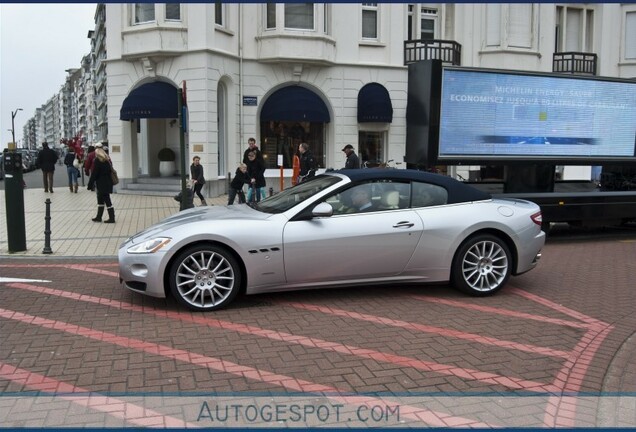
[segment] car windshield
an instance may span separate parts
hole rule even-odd
[[[321,175],[282,191],[257,203],[249,204],[254,208],[260,211],[268,213],[279,213],[284,212],[299,204],[318,193],[343,180],[339,177],[328,175]]]

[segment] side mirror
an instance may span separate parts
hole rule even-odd
[[[333,214],[333,207],[329,204],[325,202],[322,202],[315,206],[312,211],[312,216],[315,217],[331,217]]]

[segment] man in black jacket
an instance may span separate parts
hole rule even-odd
[[[244,164],[248,164],[249,161],[248,157],[248,153],[252,152],[256,155],[256,159],[259,160],[263,160],[262,152],[260,150],[256,145],[256,141],[255,138],[251,137],[248,140],[248,148],[244,151],[243,162]]]
[[[300,154],[300,162],[299,183],[304,181],[315,176],[317,165],[313,155],[309,149],[308,143],[301,143],[298,150]]]
[[[50,149],[48,144],[46,141],[42,143],[42,149],[39,153],[37,159],[37,165],[41,168],[43,176],[43,181],[45,192],[53,193],[53,180],[54,176],[55,166],[58,160],[58,156],[56,152],[52,149]]]
[[[346,155],[346,161],[344,169],[360,169],[360,162],[358,157],[356,154],[352,145],[348,144],[342,150]]]

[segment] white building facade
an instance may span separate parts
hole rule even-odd
[[[208,183],[207,194],[214,196],[225,192],[228,172],[232,174],[242,160],[248,137],[255,137],[267,160],[268,185],[277,189],[280,163],[289,185],[292,159],[299,143],[307,141],[321,168],[340,168],[344,166],[343,145],[352,144],[361,158],[402,161],[405,154],[407,80],[405,40],[435,41],[431,47],[451,43],[459,47],[454,65],[549,72],[556,71],[628,78],[636,78],[636,4],[282,4],[151,4],[105,4],[108,135],[110,153],[124,185],[141,176],[159,176],[158,150],[170,146],[181,160],[179,126],[177,122],[176,89],[187,88],[186,145],[186,170],[193,155],[200,155]],[[414,60],[428,56],[424,47]],[[584,67],[575,66],[582,55]]]

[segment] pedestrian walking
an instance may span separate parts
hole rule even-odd
[[[193,192],[197,195],[201,202],[202,207],[207,205],[207,204],[201,192],[202,189],[205,183],[204,173],[203,168],[200,164],[200,156],[194,156],[192,165],[190,166],[191,180],[193,187]]]
[[[64,159],[64,163],[67,168],[68,181],[69,189],[71,193],[78,193],[78,180],[79,172],[78,167],[80,164],[75,153],[75,149],[73,147],[69,147],[69,150]]]
[[[247,164],[241,163],[237,169],[235,175],[230,184],[230,187],[228,193],[228,205],[233,205],[236,196],[238,195],[240,205],[246,202],[245,195],[243,191],[243,188],[245,184],[249,185],[251,181],[247,174]]]
[[[301,143],[298,150],[300,154],[300,162],[299,183],[304,181],[315,176],[317,166],[313,155],[309,149],[309,145],[306,143]]]
[[[53,182],[54,176],[55,166],[58,160],[58,155],[54,150],[50,148],[46,141],[42,143],[42,149],[39,153],[37,159],[37,165],[41,168],[43,176],[43,183],[45,192],[53,193]]]
[[[112,164],[109,157],[102,148],[95,149],[95,159],[88,184],[87,189],[92,191],[96,189],[97,195],[97,201],[98,207],[96,217],[91,220],[95,222],[101,222],[105,207],[109,217],[104,223],[115,223],[115,214],[110,195],[113,191],[112,172]]]
[[[346,156],[346,160],[344,169],[360,169],[360,162],[359,158],[356,154],[352,145],[348,144],[342,150]]]

